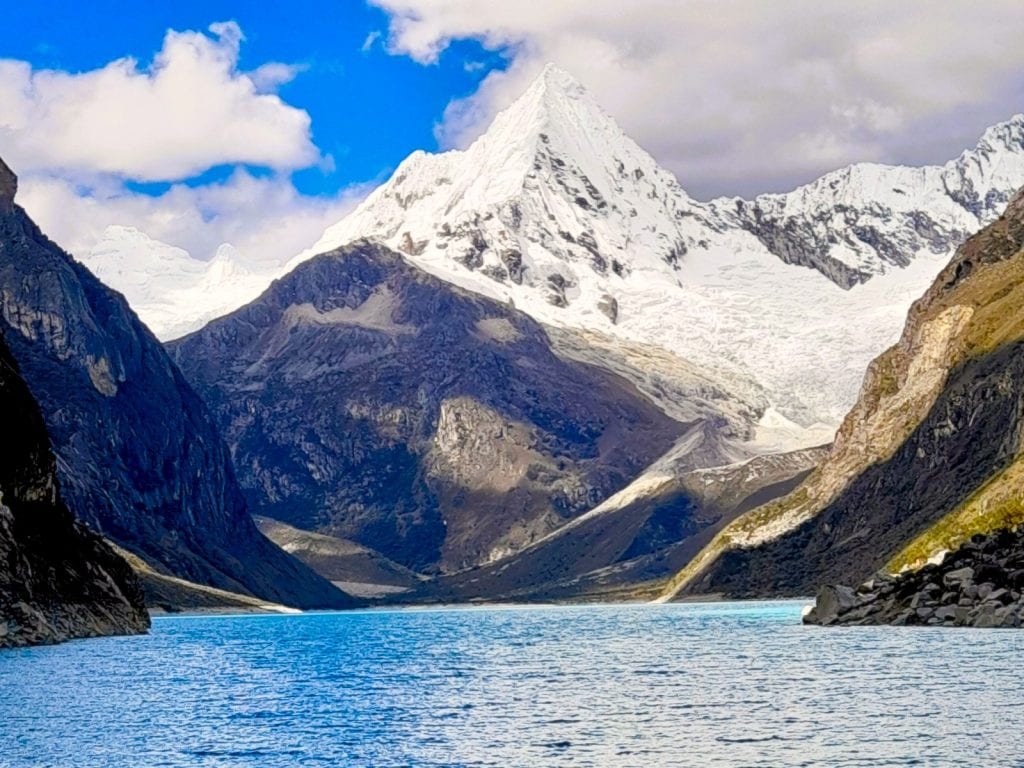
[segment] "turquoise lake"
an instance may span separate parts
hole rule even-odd
[[[887,628],[820,629],[800,625],[801,602],[645,606],[527,607],[381,611],[295,615],[156,618],[150,636],[102,639],[0,653],[0,766],[77,768],[174,766],[245,767],[612,766],[1024,766],[1024,676],[1021,671],[1024,631]]]

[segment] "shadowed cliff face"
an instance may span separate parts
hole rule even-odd
[[[757,509],[732,524],[681,573],[669,592],[722,592],[735,596],[808,595],[824,583],[859,583],[878,568],[918,566],[941,549],[954,549],[971,536],[1024,522],[1024,509],[1019,500],[1024,420],[1024,202],[1024,194],[1017,195],[1000,219],[967,241],[921,299],[911,308],[902,339],[870,365],[859,401],[843,423],[830,455],[805,483],[781,501]]]
[[[149,625],[140,586],[130,567],[102,539],[73,518],[61,498],[57,484],[55,466],[43,420],[3,340],[0,335],[0,406],[5,432],[0,444],[0,647],[59,642],[78,637],[145,632]]]
[[[207,410],[158,343],[127,306],[126,302],[48,240],[6,193],[14,191],[13,175],[3,166],[0,185],[0,312],[8,345],[42,411],[54,450],[63,494],[72,513],[99,532],[163,570],[183,578],[292,605],[341,607],[350,603],[346,596],[265,539],[255,528],[233,474],[228,453]]]
[[[216,414],[234,457],[236,469],[253,511],[307,529],[315,529],[369,546],[408,568],[454,570],[494,559],[524,546],[593,506],[629,481],[669,446],[681,429],[625,381],[605,371],[556,357],[541,326],[505,305],[464,292],[417,269],[384,247],[362,243],[305,262],[248,306],[169,346],[176,361]]]
[[[752,549],[736,549],[725,554],[699,584],[699,588],[740,597],[767,595],[810,595],[823,583],[858,584],[884,566],[908,541],[962,503],[989,478],[1006,468],[1019,451],[1024,409],[1024,342],[1018,342],[984,357],[970,360],[950,374],[943,391],[926,418],[889,460],[866,469],[823,511],[786,535]]]

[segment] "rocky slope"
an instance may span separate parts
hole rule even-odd
[[[1024,425],[1024,200],[1023,193],[1010,202],[1003,217],[967,241],[910,312],[901,340],[870,365],[859,401],[844,422],[828,458],[799,488],[779,501],[758,508],[727,527],[669,586],[669,597],[683,592],[723,592],[731,595],[812,594],[823,583],[857,583],[879,568],[919,565],[943,549],[953,549],[969,537],[1024,522],[1017,481],[1021,471],[1021,432]]]
[[[693,370],[731,399],[727,407],[744,413],[745,438],[755,451],[792,449],[827,442],[855,399],[865,365],[895,339],[910,303],[921,294],[967,234],[996,219],[1012,191],[1024,183],[1024,115],[988,129],[976,147],[943,166],[911,168],[863,164],[841,169],[788,194],[702,202],[689,198],[676,179],[627,137],[573,77],[551,66],[469,149],[440,154],[414,153],[356,211],[325,232],[321,241],[280,270],[263,276],[264,284],[306,258],[365,237],[382,241],[433,275],[486,296],[510,302],[547,326],[603,335],[614,358],[629,357],[635,349],[657,350],[677,367]],[[119,275],[130,300],[165,338],[177,332],[164,321],[167,305],[180,317],[208,313],[210,296],[225,295],[224,311],[239,305],[245,297],[192,290],[194,260],[177,287],[155,278]],[[134,257],[136,237],[114,232],[97,254],[82,257],[113,275]]]
[[[42,411],[55,454],[63,496],[72,512],[96,531],[144,559],[155,569],[194,581],[297,606],[346,606],[352,600],[261,536],[247,513],[227,452],[211,416],[159,344],[120,297],[48,240],[14,201],[16,177],[4,166],[0,177],[0,317],[6,341]]]
[[[378,598],[392,596],[403,596],[420,585],[423,577],[368,548],[351,541],[302,530],[268,518],[257,518],[258,527],[272,541],[348,593],[363,598]]]
[[[231,447],[236,469],[253,511],[298,527],[357,542],[412,570],[449,572],[485,563],[522,548],[602,502],[672,446],[684,427],[657,408],[626,380],[593,366],[556,356],[541,326],[511,307],[456,288],[421,271],[384,246],[362,242],[303,263],[250,305],[169,346],[172,356],[212,408]]]
[[[822,456],[825,449],[807,449],[788,454],[756,457],[736,464],[708,469],[685,470],[670,454],[652,466],[628,486],[588,512],[572,520],[531,545],[500,560],[419,585],[418,590],[399,596],[403,602],[417,601],[444,602],[477,600],[518,601],[645,599],[655,597],[664,580],[688,562],[715,533],[739,515],[766,500],[784,494],[802,480]]]
[[[401,601],[462,602],[470,600],[519,601],[651,599],[668,578],[690,560],[726,524],[763,501],[783,495],[803,479],[821,457],[823,449],[812,449],[785,455],[767,456],[713,469],[687,471],[673,465],[670,458],[656,463],[628,486],[582,516],[569,521],[539,541],[500,560],[422,584],[416,592],[400,596]]]
[[[804,623],[825,625],[884,625],[964,626],[980,628],[1020,627],[1024,613],[1024,532],[1004,530],[991,535],[976,534],[956,551],[939,561],[894,577],[883,571],[854,589],[844,586],[825,586],[819,592],[815,605],[804,617]]]
[[[6,431],[0,446],[0,648],[34,644],[55,643],[74,638],[145,632],[149,625],[141,588],[129,565],[96,535],[74,519],[61,498],[52,454],[42,416],[0,335],[0,406]],[[0,160],[0,180],[6,170]]]

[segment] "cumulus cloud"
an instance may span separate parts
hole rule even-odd
[[[864,160],[913,163],[942,162],[973,143],[985,127],[1024,109],[1024,18],[1017,0],[993,0],[982,9],[974,3],[925,0],[838,2],[811,0],[771,3],[740,0],[571,0],[528,4],[509,0],[371,0],[391,15],[388,49],[426,64],[435,61],[453,40],[474,39],[512,56],[508,71],[492,73],[474,96],[450,105],[439,133],[447,144],[460,147],[479,134],[495,113],[520,93],[548,60],[574,73],[618,119],[624,129],[678,175],[684,186],[698,196],[786,189],[841,165]]]
[[[210,33],[169,31],[151,65],[143,68],[134,58],[118,59],[99,69],[78,73],[35,69],[22,61],[0,60],[0,154],[23,172],[60,170],[67,174],[109,174],[141,181],[176,180],[196,175],[210,167],[225,164],[244,164],[280,169],[295,169],[316,163],[320,154],[311,139],[309,114],[282,101],[273,91],[296,75],[297,67],[271,62],[250,73],[238,71],[238,55],[243,36],[236,22],[211,24]]]

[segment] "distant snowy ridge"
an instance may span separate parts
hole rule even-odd
[[[685,397],[713,392],[733,436],[754,452],[795,448],[826,441],[856,396],[867,363],[896,339],[907,309],[966,236],[997,217],[1011,193],[1024,184],[1024,115],[988,129],[977,146],[944,166],[912,168],[862,164],[839,170],[788,194],[698,202],[689,197],[673,176],[623,133],[577,81],[552,66],[468,149],[437,154],[415,152],[349,216],[326,230],[319,242],[283,266],[257,274],[215,275],[211,266],[198,279],[188,266],[179,278],[141,279],[102,267],[99,275],[121,291],[162,338],[174,337],[253,298],[258,289],[313,255],[362,238],[377,239],[404,253],[411,262],[453,284],[509,303],[551,327],[590,333],[611,365],[642,385],[666,381],[667,370],[688,372],[667,407],[678,407]],[[658,349],[677,359],[678,365],[644,352]],[[97,262],[95,251],[82,257],[87,266]],[[656,376],[644,368],[658,360]]]
[[[193,258],[185,251],[154,239],[133,227],[109,226],[93,250],[78,259],[105,283],[125,295],[133,309],[158,337],[165,340],[182,336],[203,326],[206,322],[256,298],[280,272],[280,265],[254,272],[245,267],[233,246],[222,243],[213,259],[204,262]]]
[[[985,131],[977,146],[945,165],[916,168],[865,163],[842,168],[790,193],[761,195],[751,202],[736,199],[713,201],[712,206],[725,218],[755,234],[767,249],[787,262],[816,268],[842,287],[848,287],[906,265],[922,250],[948,257],[958,244],[1000,215],[1011,197],[1024,183],[1024,115],[1019,114]]]

